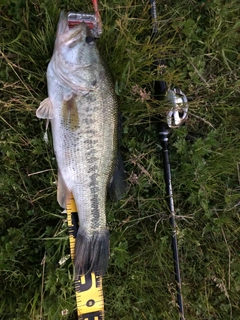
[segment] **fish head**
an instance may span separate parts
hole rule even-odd
[[[55,48],[54,50],[57,54],[62,63],[74,66],[80,66],[85,67],[90,65],[96,62],[97,52],[96,46],[95,39],[91,34],[89,27],[84,22],[71,28],[69,27],[68,20],[68,16],[66,12],[61,12],[60,17],[58,24],[57,33],[55,43]]]

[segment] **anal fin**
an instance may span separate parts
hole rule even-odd
[[[108,187],[108,192],[110,199],[114,202],[118,201],[119,200],[123,197],[127,190],[127,186],[126,175],[124,170],[124,166],[122,158],[120,152],[118,152],[117,157],[117,161],[115,169],[113,173],[113,175]]]
[[[57,191],[57,200],[59,204],[61,207],[66,209],[67,205],[67,201],[70,196],[70,192],[67,187],[64,181],[61,173],[59,169],[58,170],[58,174]]]

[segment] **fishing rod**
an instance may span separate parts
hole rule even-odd
[[[177,234],[176,213],[174,207],[174,203],[172,187],[171,171],[169,158],[168,143],[168,139],[170,132],[169,127],[165,122],[160,122],[159,128],[159,132],[163,153],[164,178],[166,187],[166,196],[168,200],[168,204],[170,212],[170,221],[172,228],[172,245],[174,265],[174,270],[177,289],[177,302],[179,310],[181,320],[185,320],[184,314],[184,310],[182,292],[182,288],[180,268],[178,249]]]
[[[159,132],[163,154],[164,177],[166,188],[166,196],[168,200],[168,205],[170,213],[170,223],[172,227],[172,245],[174,265],[174,269],[177,293],[177,303],[179,312],[180,320],[185,320],[183,299],[182,292],[182,286],[180,268],[178,249],[177,234],[176,213],[174,207],[174,203],[172,187],[171,169],[170,166],[168,145],[169,141],[170,128],[176,128],[183,124],[187,118],[188,106],[188,102],[184,93],[177,87],[175,87],[168,89],[166,82],[163,80],[157,80],[154,84],[154,94],[157,99],[166,98],[172,106],[167,115],[167,124],[163,120],[159,124]],[[155,0],[150,0],[152,21],[153,25],[152,30],[152,38],[156,37],[158,34],[157,9]],[[159,60],[154,64],[158,66],[166,65],[165,61]]]

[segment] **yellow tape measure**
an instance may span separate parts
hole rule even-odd
[[[79,279],[75,280],[75,289],[77,306],[78,320],[104,320],[104,302],[102,286],[102,277],[101,277],[94,273],[90,273],[83,276],[80,276]],[[74,262],[75,250],[75,244],[78,227],[78,216],[75,201],[72,194],[67,204],[67,218],[69,231],[70,251],[71,257]]]

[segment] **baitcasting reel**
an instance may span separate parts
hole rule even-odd
[[[167,123],[170,128],[175,128],[180,126],[185,122],[187,118],[188,106],[188,101],[186,95],[177,87],[174,88],[167,91],[166,98],[173,106],[167,115]]]

